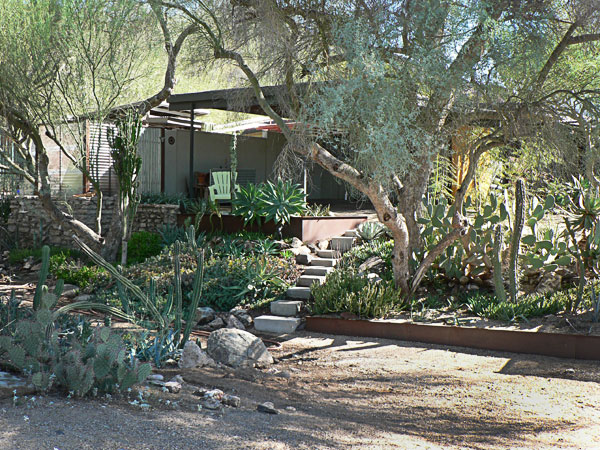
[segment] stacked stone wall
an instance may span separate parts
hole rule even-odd
[[[76,247],[71,237],[73,231],[63,226],[53,224],[37,197],[27,196],[15,197],[11,202],[11,212],[7,224],[7,229],[20,247],[37,247],[44,244],[70,248]],[[157,205],[141,204],[138,208],[133,227],[133,231],[145,231],[156,232],[164,225],[176,225],[179,207],[174,205]],[[55,199],[56,203],[62,210],[71,214],[91,228],[95,230],[96,204],[96,198],[72,197],[65,199]],[[103,202],[102,221],[103,234],[107,232],[111,222],[116,197],[105,197]]]

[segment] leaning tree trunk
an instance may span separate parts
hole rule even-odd
[[[105,237],[105,242],[100,255],[107,261],[117,261],[119,246],[121,244],[122,228],[122,219],[118,199],[113,208],[109,229]]]

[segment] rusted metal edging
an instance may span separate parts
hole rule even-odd
[[[489,350],[533,354],[558,357],[591,360],[600,360],[600,336],[551,333],[473,328],[445,325],[435,325],[362,320],[351,320],[321,317],[306,317],[306,330],[328,334],[383,338]]]

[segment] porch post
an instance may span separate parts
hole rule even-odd
[[[192,198],[194,197],[194,189],[195,185],[194,174],[194,136],[195,132],[194,125],[194,119],[195,103],[191,102],[190,123],[190,137],[189,160],[189,182],[188,186],[189,190],[189,197]]]

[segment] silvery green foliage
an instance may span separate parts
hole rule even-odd
[[[341,26],[336,33],[336,44],[349,62],[335,73],[327,72],[322,76],[336,80],[319,86],[305,106],[306,122],[315,124],[327,148],[352,163],[360,170],[385,184],[392,174],[404,175],[422,160],[424,150],[428,154],[436,148],[436,138],[419,124],[416,92],[418,88],[413,77],[415,70],[411,62],[397,58],[391,63],[372,48],[381,44],[375,41],[366,26],[359,21]]]

